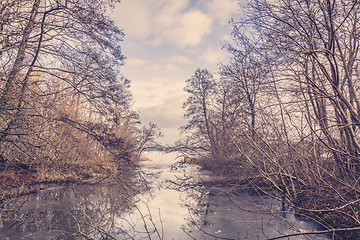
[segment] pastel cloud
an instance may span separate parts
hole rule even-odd
[[[126,76],[132,81],[131,83],[133,91],[133,95],[135,100],[135,108],[142,111],[148,108],[164,104],[168,104],[168,97],[175,97],[179,99],[179,101],[184,101],[183,97],[185,94],[183,90],[188,73],[184,73],[184,69],[181,68],[190,64],[190,60],[183,56],[179,55],[175,55],[155,61],[151,61],[144,59],[133,58],[131,59],[127,59],[124,68],[126,71]],[[174,107],[171,109],[178,109]]]
[[[165,60],[168,62],[169,62],[176,64],[189,64],[191,63],[190,59],[184,56],[180,55],[174,55],[169,57]]]
[[[171,128],[171,127],[176,129],[180,126],[185,125],[185,121],[186,122],[183,118],[183,116],[185,112],[182,108],[182,104],[183,102],[177,98],[172,98],[174,99],[169,99],[167,103],[165,104],[160,104],[156,106],[152,107],[146,109],[141,112],[141,117],[148,120],[148,121],[157,123],[159,127],[164,128]]]
[[[201,11],[199,10],[192,10],[185,13],[179,15],[175,17],[173,23],[171,27],[167,29],[161,34],[163,38],[169,42],[181,47],[189,46],[193,46],[199,44],[202,40],[204,36],[211,33],[211,28],[213,20]]]
[[[209,15],[217,20],[219,20],[221,24],[226,24],[229,19],[228,19],[231,15],[232,14],[238,10],[238,1],[234,0],[211,0],[208,5],[208,9]]]
[[[216,65],[224,60],[225,60],[226,56],[227,56],[224,50],[220,49],[214,49],[208,48],[210,49],[205,50],[199,58],[205,65]]]
[[[202,9],[194,9],[188,8],[189,0],[123,0],[116,8],[112,16],[119,26],[123,27],[127,36],[134,38],[139,38],[148,39],[149,43],[155,46],[165,43],[169,43],[178,47],[193,46],[200,43],[204,36],[210,34],[213,22],[213,19],[206,14]]]
[[[145,59],[135,58],[128,58],[130,59],[126,59],[126,65],[130,67],[136,68],[140,68],[143,67],[148,64],[149,61]]]
[[[117,4],[115,10],[111,15],[111,18],[115,21],[120,28],[124,28],[126,35],[133,37],[139,38],[143,38],[148,36],[151,32],[151,22],[147,20],[152,18],[151,10],[152,6],[151,1],[141,0],[129,0],[121,2],[118,6]]]
[[[181,55],[173,55],[163,58],[159,58],[155,60],[151,60],[144,58],[130,58],[126,59],[125,64],[123,68],[127,73],[127,77],[130,79],[136,79],[141,82],[149,81],[153,78],[161,78],[165,81],[172,81],[169,79],[174,79],[174,76],[180,77],[184,77],[183,66],[191,66],[192,62],[188,57]],[[156,80],[154,83],[158,82]]]

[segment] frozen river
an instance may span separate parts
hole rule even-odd
[[[228,187],[221,186],[206,188],[198,184],[205,173],[199,170],[197,166],[193,165],[185,167],[171,167],[175,160],[175,155],[169,154],[152,153],[148,156],[151,160],[141,163],[141,169],[127,169],[119,177],[93,185],[72,184],[64,186],[47,186],[39,192],[13,201],[11,206],[15,206],[16,212],[10,214],[11,220],[3,219],[0,223],[0,233],[1,239],[160,239],[168,240],[209,239],[238,239],[245,240],[266,239],[304,231],[316,231],[319,226],[296,216],[292,213],[281,213],[281,202],[265,197],[243,193],[232,193]],[[306,237],[298,236],[289,239],[330,239],[322,235],[314,235]]]

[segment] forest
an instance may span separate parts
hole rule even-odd
[[[218,79],[206,69],[197,69],[192,77],[187,80],[185,90],[188,94],[188,98],[184,105],[188,124],[182,127],[183,139],[178,142],[178,148],[188,159],[192,159],[217,174],[225,176],[235,186],[247,187],[278,199],[295,208],[297,213],[321,223],[329,233],[338,234],[349,239],[358,239],[360,227],[359,208],[360,147],[359,143],[360,111],[359,51],[360,37],[359,19],[360,5],[358,1],[338,0],[317,1],[309,0],[288,1],[280,0],[253,0],[247,2],[242,10],[243,14],[240,19],[232,19],[232,40],[223,45],[231,57],[230,63],[220,65]]]

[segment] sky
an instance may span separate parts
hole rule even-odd
[[[230,40],[231,26],[229,20],[239,12],[238,1],[234,0],[122,0],[115,8],[111,15],[117,26],[124,31],[125,37],[122,46],[123,53],[126,57],[125,64],[122,68],[122,74],[131,81],[131,90],[134,100],[133,110],[139,111],[143,125],[149,122],[156,123],[165,136],[158,141],[164,144],[171,144],[179,138],[179,127],[185,125],[186,121],[183,117],[185,111],[182,106],[187,97],[184,91],[185,81],[191,77],[197,68],[205,68],[212,72],[217,72],[219,62],[225,63],[228,59],[226,51],[222,49],[222,42]]]

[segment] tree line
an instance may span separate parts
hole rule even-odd
[[[315,218],[328,230],[335,233],[344,232],[344,226],[354,229],[342,235],[354,240],[358,234],[360,222],[359,215],[360,139],[359,135],[360,121],[360,91],[359,60],[360,30],[359,19],[360,3],[355,0],[299,0],[295,1],[279,0],[251,0],[243,5],[241,18],[232,20],[232,41],[225,43],[224,47],[231,57],[229,63],[220,65],[218,80],[207,69],[197,69],[192,77],[188,80],[185,89],[189,96],[184,105],[188,124],[181,128],[184,138],[178,142],[178,149],[191,158],[197,158],[201,164],[219,173],[239,181],[245,177],[253,187],[274,195],[297,209],[297,212]]]

